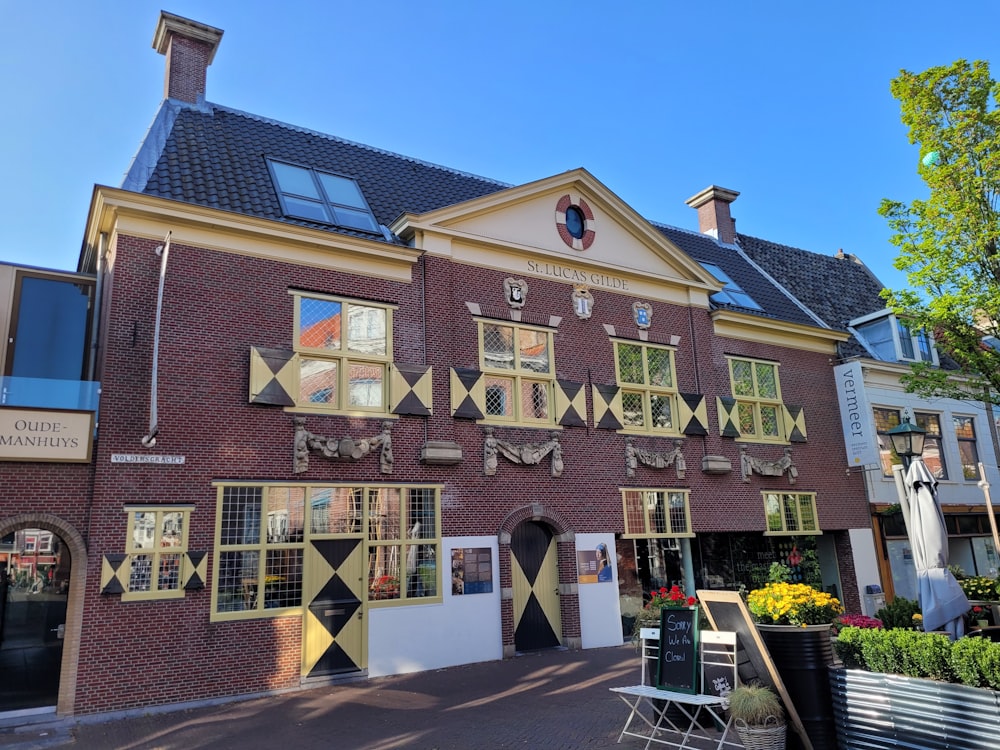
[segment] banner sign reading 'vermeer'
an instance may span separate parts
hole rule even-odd
[[[848,458],[849,466],[878,465],[880,461],[877,445],[877,439],[865,388],[860,364],[855,361],[833,367],[841,414],[843,431]]]
[[[14,408],[0,408],[0,460],[15,461],[88,462],[91,457],[93,426],[93,411],[63,411]]]

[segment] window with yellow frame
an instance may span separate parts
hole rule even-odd
[[[480,365],[484,380],[485,392],[485,412],[484,421],[535,424],[554,424],[552,400],[555,375],[552,334],[550,330],[503,322],[478,320],[481,360]]]
[[[368,568],[367,592],[362,588],[358,597],[378,606],[384,604],[440,601],[440,486],[225,484],[218,486],[217,533],[213,580],[213,619],[222,620],[276,616],[303,611],[303,580],[310,539],[352,536],[364,542]]]
[[[122,600],[180,598],[184,596],[182,585],[182,568],[185,554],[188,550],[188,531],[191,507],[180,507],[159,506],[155,507],[126,507],[128,515],[126,552],[128,568],[128,585]]]
[[[763,495],[767,525],[766,535],[821,534],[818,524],[815,501],[815,493],[780,493],[764,492]]]
[[[370,602],[413,603],[418,600],[440,597],[438,560],[440,555],[439,506],[437,489],[432,488],[411,488],[382,487],[369,489],[367,506],[368,532],[368,598]]]
[[[386,413],[388,409],[388,367],[392,360],[392,327],[393,310],[392,306],[292,291],[295,306],[294,323],[294,350],[299,353],[299,377],[296,406],[304,409],[321,411]]]
[[[652,489],[630,489],[622,489],[626,538],[677,537],[693,537],[690,513],[688,490]]]
[[[620,341],[614,341],[617,382],[621,390],[624,430],[656,433],[679,434],[676,411],[677,397],[674,351],[669,348],[648,344]]]
[[[737,412],[741,437],[766,442],[785,442],[786,438],[783,420],[783,412],[777,363],[768,361],[729,357],[732,393],[737,403]]]

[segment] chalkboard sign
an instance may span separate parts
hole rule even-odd
[[[734,632],[708,631],[700,634],[700,659],[702,667],[702,694],[726,697],[737,685],[737,638]]]
[[[657,657],[657,687],[670,691],[693,694],[698,692],[698,608],[673,609],[663,608],[661,612],[659,649]]]

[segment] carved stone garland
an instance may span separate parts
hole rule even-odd
[[[393,460],[391,436],[392,421],[387,420],[382,422],[382,431],[379,435],[367,439],[355,440],[349,436],[328,438],[311,433],[305,428],[305,417],[295,417],[294,473],[304,473],[309,467],[309,457],[312,452],[330,459],[357,461],[380,446],[380,471],[384,474],[391,474],[393,470]]]
[[[519,446],[496,437],[492,427],[486,427],[484,443],[484,475],[491,476],[496,474],[498,463],[498,456],[502,455],[512,463],[526,465],[536,465],[546,456],[551,454],[551,476],[560,477],[563,471],[562,448],[558,440],[559,432],[555,431],[550,432],[550,440],[542,443],[526,443]]]
[[[770,461],[752,456],[748,453],[748,448],[745,444],[740,450],[740,462],[743,481],[749,483],[751,475],[754,472],[762,476],[780,476],[787,473],[789,484],[794,485],[798,474],[797,470],[791,459],[792,448],[788,447],[784,448],[782,457],[774,461]]]
[[[625,450],[627,471],[628,478],[634,478],[636,469],[639,463],[654,469],[663,469],[673,465],[675,469],[678,479],[685,479],[686,463],[682,450],[684,441],[680,439],[673,440],[674,450],[658,452],[635,447],[635,438],[626,436],[626,446]]]

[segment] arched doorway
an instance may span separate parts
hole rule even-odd
[[[559,646],[562,642],[557,540],[550,526],[538,521],[530,520],[517,525],[512,532],[510,544],[514,619],[514,643],[516,651],[529,651]]]
[[[79,643],[81,611],[86,568],[86,554],[82,538],[76,530],[50,514],[26,514],[0,521],[0,675],[0,713],[37,709],[54,708],[59,714],[71,714],[73,710]]]

